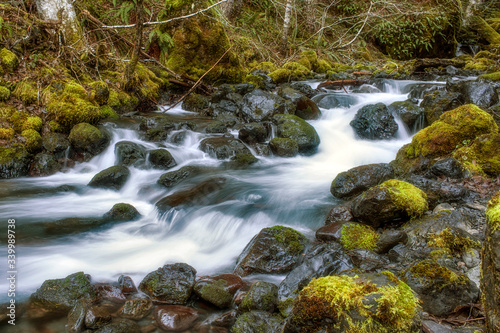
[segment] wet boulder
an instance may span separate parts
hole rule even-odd
[[[199,113],[204,113],[208,108],[210,104],[210,102],[209,98],[203,95],[195,93],[191,93],[184,99],[181,105],[182,109],[188,111]]]
[[[395,246],[399,244],[407,242],[408,237],[407,233],[403,230],[397,229],[385,229],[380,235],[377,241],[374,251],[377,253],[382,254],[386,253],[390,250]]]
[[[365,325],[369,322],[370,332],[417,332],[421,326],[421,310],[418,299],[407,285],[393,274],[387,271],[378,274],[366,273],[354,276],[344,275],[338,275],[322,277],[312,281],[300,291],[300,296],[293,306],[291,314],[287,319],[283,331],[287,333],[298,332],[321,332],[325,331],[340,332],[360,332],[366,329]]]
[[[92,157],[104,151],[110,140],[107,134],[96,127],[90,124],[86,123],[80,123],[72,127],[68,138],[70,143],[76,154],[80,155],[83,160],[88,160]]]
[[[63,134],[50,132],[42,136],[42,145],[45,150],[46,151],[53,154],[57,158],[64,158],[69,151],[70,147],[70,143],[67,137]]]
[[[479,289],[466,275],[450,269],[436,262],[429,260],[424,260],[413,265],[404,273],[403,280],[418,294],[421,301],[423,310],[433,315],[440,317],[447,316],[459,305],[466,305],[477,301],[479,294]]]
[[[238,138],[242,141],[248,144],[252,144],[265,142],[268,136],[268,130],[264,124],[260,123],[250,123],[243,125],[240,129],[238,134]]]
[[[371,188],[352,200],[352,213],[355,219],[372,226],[376,228],[392,222],[403,222],[415,217],[419,217],[428,209],[428,205],[425,193],[416,187],[406,182],[393,179],[385,182],[380,185]]]
[[[401,92],[404,93],[409,93],[409,98],[412,99],[423,99],[426,94],[428,94],[432,93],[436,91],[446,91],[446,86],[443,84],[421,83],[418,83],[416,84],[411,84],[403,88]]]
[[[234,294],[246,285],[239,276],[232,274],[222,274],[217,276],[210,276],[202,277],[196,281],[194,288],[194,292],[202,299],[212,304],[221,309],[228,308],[231,306]]]
[[[442,158],[436,161],[429,169],[429,174],[432,178],[437,177],[445,177],[453,179],[463,179],[465,175],[465,170],[459,161],[452,157],[445,157],[447,158]]]
[[[31,159],[29,153],[24,149],[19,147],[15,148],[8,148],[0,147],[0,178],[15,178],[24,176],[28,176]]]
[[[153,301],[158,301],[166,304],[185,305],[192,293],[195,282],[196,270],[192,267],[186,264],[180,263],[165,265],[150,273],[142,280],[139,286],[140,290],[150,296]]]
[[[320,143],[320,138],[313,126],[309,124],[304,120],[294,115],[279,114],[273,117],[273,121],[277,124],[277,137],[290,139],[296,141],[298,145],[300,154],[311,155],[315,153]]]
[[[250,150],[249,150],[241,140],[233,138],[221,137],[215,137],[211,138],[206,138],[200,142],[200,149],[214,158],[221,159],[227,159],[230,157],[240,153],[247,154],[251,154]]]
[[[95,333],[141,333],[141,327],[134,321],[129,319],[119,318],[115,318],[111,323],[104,326],[92,332]]]
[[[453,85],[449,88],[451,91],[460,93],[464,103],[470,104],[474,104],[482,108],[486,108],[490,107],[499,102],[499,93],[497,90],[500,85],[490,81],[480,79],[473,81],[461,81]]]
[[[388,106],[388,110],[394,115],[397,115],[403,122],[411,132],[417,131],[424,127],[424,120],[425,118],[424,113],[424,109],[411,101],[410,99],[405,101],[400,101],[394,102]]]
[[[439,203],[443,202],[452,203],[464,203],[473,198],[473,193],[468,189],[460,185],[448,182],[430,179],[417,175],[413,175],[405,179],[407,182],[417,187],[426,193],[427,199],[430,207],[433,208]]]
[[[81,299],[93,300],[97,295],[95,290],[90,281],[90,276],[85,274],[82,272],[78,272],[61,279],[46,280],[39,289],[30,296],[30,307],[35,309],[35,310],[53,313],[68,313],[77,303]]]
[[[324,109],[341,108],[339,107],[345,108],[349,108],[353,105],[357,103],[356,97],[350,95],[330,94],[319,94],[314,97],[313,100],[317,105],[319,107]]]
[[[332,208],[328,213],[325,219],[324,225],[325,224],[326,225],[337,222],[348,221],[352,220],[352,215],[350,211],[350,208],[344,205],[340,205]]]
[[[298,143],[294,140],[287,138],[274,138],[269,141],[269,147],[272,153],[277,156],[282,157],[295,157],[299,152],[299,148]]]
[[[112,209],[103,215],[103,219],[107,220],[116,221],[133,221],[139,219],[142,215],[138,212],[136,208],[130,204],[124,203],[116,203],[112,208]]]
[[[291,103],[287,103],[282,97],[259,89],[257,89],[244,96],[241,109],[243,115],[245,119],[250,122],[260,122],[266,120],[270,120],[275,114],[293,114],[295,111],[295,106]]]
[[[194,125],[189,122],[176,122],[171,119],[164,116],[156,116],[154,117],[144,118],[141,122],[139,128],[144,134],[145,138],[150,141],[155,142],[160,142],[166,140],[171,132],[175,130],[186,129],[193,129]]]
[[[115,144],[115,154],[116,158],[115,165],[132,166],[140,166],[144,164],[146,155],[146,150],[143,146],[133,142],[129,141],[121,141]]]
[[[424,96],[420,106],[424,108],[426,123],[431,124],[439,119],[444,112],[455,109],[456,108],[463,104],[460,93],[452,92],[438,90],[429,93]]]
[[[226,178],[220,177],[215,177],[206,180],[188,189],[179,191],[160,199],[155,205],[159,212],[163,213],[174,207],[177,207],[181,205],[200,205],[209,204],[216,197],[218,191],[226,185]]]
[[[353,197],[370,188],[394,177],[394,170],[392,166],[386,163],[381,163],[379,164],[372,164],[355,167],[347,171],[339,173],[331,183],[330,191],[334,197],[345,199]]]
[[[295,115],[305,120],[313,120],[317,119],[321,117],[321,112],[315,102],[313,101],[302,93],[290,87],[283,87],[278,91],[278,95],[287,100],[290,100],[295,106]]]
[[[361,108],[356,114],[354,119],[349,123],[359,137],[366,139],[377,140],[385,140],[393,138],[398,129],[398,126],[386,105],[382,103],[380,103],[373,105],[367,105]]]
[[[227,126],[224,122],[218,121],[212,121],[206,128],[206,133],[213,134],[223,134],[227,132],[228,131],[228,127]]]
[[[168,332],[181,332],[187,330],[192,327],[199,316],[198,312],[194,309],[189,307],[177,305],[165,305],[157,307],[155,316],[156,318],[156,322],[161,329]]]
[[[290,312],[295,299],[298,297],[298,293],[312,280],[321,277],[336,274],[351,269],[355,266],[340,244],[333,242],[328,243],[323,243],[315,244],[307,251],[301,264],[292,270],[280,284],[278,290],[278,307],[282,315],[286,317]]]
[[[126,301],[122,307],[119,311],[119,316],[125,318],[135,320],[139,320],[147,316],[151,311],[153,307],[152,301],[147,297],[137,297]]]
[[[66,328],[68,333],[78,333],[84,331],[85,327],[85,318],[87,311],[89,307],[89,300],[81,299],[77,301],[75,305],[68,314]]]
[[[251,285],[250,289],[246,294],[238,308],[238,310],[243,312],[256,311],[265,311],[270,313],[274,312],[277,307],[278,286],[272,283],[263,281],[258,281]]]
[[[249,311],[251,312],[246,312],[238,316],[234,325],[231,330],[233,332],[249,332],[270,333],[281,332],[282,318],[278,315],[274,315],[267,312],[261,311]]]
[[[87,185],[93,187],[120,190],[124,186],[130,175],[130,172],[128,168],[124,166],[112,166],[96,174]]]
[[[196,166],[184,166],[177,170],[165,173],[158,179],[157,183],[164,186],[168,188],[172,187],[180,183],[184,180],[197,175],[203,171],[203,168]]]
[[[262,229],[259,234],[255,236],[245,248],[238,258],[234,273],[242,276],[246,276],[254,273],[271,274],[278,274],[290,271],[297,265],[308,242],[305,236],[293,229],[288,227],[278,226]]]
[[[97,305],[93,305],[88,308],[85,317],[85,327],[92,329],[97,329],[102,327],[111,322],[112,318],[111,315],[105,307]]]
[[[48,176],[53,174],[61,170],[62,166],[58,162],[54,156],[54,155],[47,153],[38,153],[34,158],[30,168],[30,175],[35,177],[39,177]]]
[[[289,84],[291,88],[298,91],[309,98],[313,98],[318,92],[309,85],[310,84],[299,82],[293,82]]]
[[[156,149],[151,151],[150,150],[148,160],[151,165],[153,168],[162,169],[169,169],[175,167],[177,164],[174,158],[168,150],[164,149]]]
[[[500,158],[498,152],[498,147],[500,147],[500,133],[493,133],[491,134],[486,134],[478,137],[471,142],[471,144],[460,148],[455,151],[453,155],[467,171],[472,174],[485,174],[491,177],[496,177],[500,175]]]

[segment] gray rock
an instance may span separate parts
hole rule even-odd
[[[102,188],[107,188],[116,190],[120,190],[124,186],[130,175],[130,172],[128,168],[124,166],[113,166],[96,174],[91,180],[87,186]]]
[[[378,140],[385,140],[393,138],[398,129],[398,126],[385,104],[379,103],[374,105],[367,105],[361,108],[356,114],[354,119],[350,122],[351,128],[352,126],[358,136],[365,139]]]

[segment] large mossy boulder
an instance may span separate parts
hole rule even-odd
[[[85,161],[96,155],[102,152],[106,147],[109,142],[109,137],[102,131],[98,128],[88,123],[79,123],[72,128],[68,138],[70,143],[74,150],[78,154],[82,154]]]
[[[481,284],[482,294],[481,298],[486,319],[486,325],[489,332],[494,332],[500,330],[500,192],[497,192],[489,202],[486,214],[487,218],[487,222],[481,267]]]
[[[112,209],[103,215],[103,219],[113,221],[131,221],[139,219],[141,215],[133,205],[125,203],[116,203],[112,208]]]
[[[146,149],[145,147],[134,142],[128,141],[121,141],[115,144],[115,165],[132,166],[140,166],[144,164],[146,156]]]
[[[185,305],[191,295],[195,283],[196,271],[193,267],[183,263],[165,265],[150,273],[142,280],[139,286],[139,289],[150,296],[153,301],[161,302],[165,304],[170,304]]]
[[[17,56],[14,53],[7,49],[2,47],[0,50],[0,65],[5,71],[9,73],[13,73],[17,68],[19,65],[19,60]]]
[[[169,169],[174,167],[178,164],[177,163],[174,158],[168,150],[164,149],[156,149],[149,152],[149,159],[148,157],[149,162],[153,168],[162,169]]]
[[[460,148],[455,151],[453,155],[461,164],[466,169],[473,174],[487,175],[491,177],[497,177],[500,173],[500,155],[498,152],[500,145],[500,136],[499,132],[494,134],[488,134],[480,136],[471,142],[471,144]]]
[[[303,119],[291,114],[280,114],[274,116],[273,119],[277,126],[277,137],[291,139],[297,142],[299,149],[299,153],[306,155],[310,155],[315,153],[320,143],[320,138],[313,126],[309,124]]]
[[[393,167],[386,163],[381,163],[379,164],[374,164],[364,165],[352,168],[347,171],[339,173],[331,183],[330,191],[333,196],[340,198],[350,198],[359,194],[368,189],[394,177],[394,172]]]
[[[292,270],[280,284],[278,291],[278,306],[281,314],[285,317],[289,315],[293,304],[299,293],[310,281],[317,278],[336,274],[354,268],[354,264],[339,243],[334,242],[316,243],[308,249],[301,264]]]
[[[38,290],[30,296],[30,306],[36,311],[41,311],[64,314],[70,311],[80,299],[87,299],[91,301],[95,299],[97,295],[95,290],[90,281],[90,276],[83,273],[83,272],[79,272],[70,275],[62,279],[46,280]]]
[[[301,290],[290,315],[287,319],[283,332],[289,333],[330,331],[335,332],[405,332],[409,333],[418,332],[421,326],[421,310],[418,299],[408,285],[401,281],[392,273],[386,271],[378,274],[362,274],[354,276],[342,275],[322,277],[311,281],[306,287]]]
[[[422,102],[420,103],[420,107],[424,108],[425,119],[427,124],[431,124],[439,119],[442,114],[447,111],[455,109],[463,104],[462,97],[459,92],[454,92],[439,90],[435,90],[424,95]]]
[[[407,182],[391,179],[377,186],[375,186],[364,192],[353,199],[351,212],[355,219],[372,226],[377,227],[393,222],[403,222],[413,218],[421,216],[428,208],[428,204],[426,199],[426,195],[423,191]]]
[[[130,172],[128,168],[124,166],[112,166],[96,174],[91,180],[88,185],[92,187],[109,189],[120,190],[124,186],[130,175]]]
[[[350,123],[358,136],[364,139],[379,140],[393,138],[398,129],[398,126],[394,119],[393,115],[389,111],[386,105],[382,103],[379,103],[374,105],[367,105],[362,107],[356,114],[354,119]]]
[[[275,114],[293,114],[295,111],[295,106],[292,104],[287,104],[283,98],[277,95],[258,89],[257,89],[245,95],[242,102],[241,110],[245,119],[250,122],[259,122],[271,119]]]
[[[255,236],[245,248],[238,258],[234,273],[242,276],[246,276],[254,273],[269,274],[278,274],[290,271],[298,264],[302,254],[308,242],[305,236],[292,228],[280,226],[274,226],[274,227],[262,229],[259,234]]]
[[[251,154],[250,150],[249,150],[241,140],[235,138],[219,137],[214,137],[210,138],[206,138],[200,142],[200,150],[208,154],[212,157],[222,160],[223,159],[227,159],[238,154]]]
[[[411,143],[403,147],[399,150],[395,161],[391,162],[397,172],[405,174],[412,170],[425,169],[429,159],[451,155],[454,150],[468,144],[477,137],[486,134],[494,134],[498,133],[498,128],[492,116],[474,105],[468,104],[447,112],[441,115],[440,119],[417,133],[412,139]]]
[[[15,178],[29,175],[28,174],[31,160],[30,155],[23,147],[10,148],[6,148],[0,147],[0,178]]]
[[[299,154],[299,150],[298,143],[294,140],[287,138],[274,138],[269,141],[269,147],[274,155],[281,157],[294,157]]]
[[[452,270],[433,261],[429,260],[424,260],[413,265],[404,272],[402,279],[418,294],[422,304],[423,310],[433,315],[440,317],[448,315],[458,306],[475,303],[479,295],[479,290],[475,283],[470,280],[466,275]]]

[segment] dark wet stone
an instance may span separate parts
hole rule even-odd
[[[165,306],[159,306],[156,311],[156,321],[159,326],[162,330],[177,332],[185,331],[194,325],[194,322],[198,319],[199,315],[195,309],[188,307],[176,305],[167,305]]]
[[[358,249],[349,252],[349,256],[356,267],[364,272],[373,272],[377,270],[382,269],[389,264],[389,260],[385,257],[380,255],[375,252],[364,249]]]
[[[316,104],[316,103],[299,91],[289,87],[281,87],[277,94],[287,100],[290,100],[295,106],[295,115],[305,120],[313,120],[317,119],[321,117],[321,112]]]
[[[424,121],[425,117],[423,108],[414,103],[410,99],[405,101],[400,101],[394,102],[388,106],[388,110],[393,114],[398,116],[400,118],[410,131],[415,132],[423,128],[424,126]]]
[[[139,286],[139,289],[150,296],[153,300],[168,304],[177,304],[182,305],[186,304],[191,294],[195,282],[196,270],[192,267],[186,264],[181,263],[165,265],[148,274],[142,281]]]
[[[290,85],[290,87],[300,92],[305,95],[309,98],[311,98],[318,94],[318,91],[314,90],[311,86],[305,83],[297,82],[292,82]]]
[[[31,159],[29,153],[25,149],[19,148],[6,148],[4,149],[0,148],[0,179],[15,178],[24,176],[28,176]]]
[[[461,98],[460,93],[444,91],[435,91],[425,95],[420,105],[425,111],[426,123],[430,125],[435,121],[437,121],[443,113],[447,111],[452,110],[463,104]]]
[[[284,99],[274,94],[258,89],[257,89],[244,96],[241,110],[245,118],[250,122],[258,122],[271,119],[275,114],[293,114],[295,111],[295,106],[292,104],[287,104]]]
[[[50,235],[61,235],[79,233],[88,231],[102,226],[110,222],[111,221],[101,218],[89,218],[77,217],[75,218],[68,218],[50,222],[44,222],[43,227],[45,232]]]
[[[86,299],[93,300],[96,296],[96,292],[90,281],[90,276],[83,273],[83,272],[79,272],[70,275],[65,278],[61,279],[46,280],[38,290],[30,296],[30,305],[49,312],[55,312],[66,313],[74,307],[80,299]]]
[[[85,327],[92,329],[97,329],[104,326],[109,323],[110,323],[112,318],[110,314],[104,307],[98,306],[91,306],[87,311],[85,318]]]
[[[145,147],[133,142],[127,141],[121,141],[115,144],[115,153],[116,159],[115,164],[119,165],[128,166],[139,166],[145,163],[146,151]]]
[[[449,89],[452,91],[460,93],[463,100],[464,104],[474,104],[482,108],[487,108],[496,104],[499,102],[499,94],[497,90],[500,85],[496,83],[489,81],[479,80],[474,81],[462,81],[450,86]]]
[[[131,221],[139,219],[141,215],[136,209],[135,207],[129,204],[125,203],[118,203],[113,206],[111,210],[104,214],[103,218],[108,220],[117,221]]]
[[[145,297],[139,297],[129,300],[127,300],[119,311],[120,318],[122,317],[135,320],[139,320],[147,316],[151,311],[153,307],[153,303],[149,298]]]
[[[37,177],[42,177],[51,175],[61,170],[62,166],[58,162],[54,155],[47,153],[38,153],[34,158],[30,168],[30,176]]]
[[[149,162],[153,168],[162,169],[169,169],[175,167],[177,164],[174,158],[168,150],[164,149],[157,149],[149,152],[149,156],[148,158]]]
[[[374,186],[378,185],[387,180],[394,178],[394,170],[392,166],[386,163],[382,163],[378,164],[372,164],[359,166],[338,174],[332,182],[331,184],[330,191],[333,196],[340,198],[351,198],[365,191]]]
[[[320,143],[320,138],[313,126],[308,123],[304,120],[294,115],[288,114],[278,114],[273,117],[273,121],[277,124],[277,137],[291,139],[297,142],[300,154],[311,155],[315,153]]]
[[[258,311],[265,311],[270,313],[274,312],[277,307],[277,300],[278,286],[272,283],[263,281],[259,281],[252,284],[252,285],[244,298],[239,306],[239,311],[246,312],[257,310]]]
[[[89,306],[88,301],[84,300],[79,300],[71,310],[68,314],[66,328],[67,332],[72,333],[78,333],[82,332],[85,328],[85,317]]]
[[[206,128],[206,133],[215,133],[222,134],[227,132],[228,128],[223,122],[217,121],[213,121],[215,122],[211,122]]]
[[[219,159],[227,159],[230,157],[240,153],[247,154],[251,154],[250,150],[247,148],[241,140],[233,138],[217,137],[203,139],[200,144],[200,150],[208,154],[212,157]]]
[[[100,284],[95,286],[100,297],[101,298],[110,301],[114,303],[123,303],[126,301],[126,297],[120,287],[112,284]]]
[[[446,177],[454,179],[461,179],[465,176],[465,171],[462,165],[457,160],[452,157],[441,159],[434,163],[429,169],[430,174],[435,177]]]
[[[299,148],[298,143],[294,140],[287,138],[274,138],[269,141],[269,147],[272,153],[277,156],[282,157],[293,157],[297,156],[299,152]]]
[[[126,294],[136,293],[137,291],[137,289],[134,282],[133,281],[129,276],[121,275],[118,280],[118,283],[123,293]]]
[[[446,202],[450,203],[454,202],[459,203],[464,203],[474,197],[474,194],[468,189],[460,185],[442,181],[429,179],[422,176],[413,175],[406,179],[407,182],[412,184],[426,193],[428,202],[431,209],[436,206],[440,202]]]
[[[336,206],[331,209],[325,219],[325,220],[324,224],[327,225],[331,223],[346,221],[350,221],[353,217],[350,211],[350,207],[339,205],[341,206]]]
[[[232,274],[224,274],[216,276],[208,276],[198,279],[194,287],[196,294],[206,301],[221,309],[230,308],[235,292],[246,285],[239,276]]]
[[[388,109],[382,102],[374,105],[367,105],[361,108],[356,114],[354,119],[350,123],[358,136],[365,139],[378,140],[385,140],[393,138],[398,129],[398,126]]]
[[[96,333],[141,333],[141,329],[139,325],[134,321],[128,319],[118,318],[112,321],[113,322],[102,327],[92,332]]]
[[[375,252],[381,254],[386,253],[399,243],[405,243],[408,237],[405,231],[396,229],[387,229],[382,232],[378,240],[376,245]]]
[[[242,126],[238,134],[238,138],[242,141],[248,144],[262,143],[267,140],[268,134],[268,130],[264,124],[260,123],[249,123]]]
[[[245,248],[238,258],[234,273],[242,276],[246,276],[253,273],[274,274],[280,274],[291,270],[297,265],[303,251],[308,242],[305,236],[291,228],[279,226],[262,229],[259,234],[255,236]]]
[[[282,319],[280,316],[271,314],[263,311],[253,311],[249,312],[246,312],[238,316],[235,324],[232,329],[232,332],[248,332],[271,333],[275,333],[280,331],[279,328],[282,323]]]
[[[333,241],[340,242],[341,234],[342,227],[346,224],[351,223],[347,221],[336,221],[338,222],[333,222],[328,224],[328,225],[321,227],[316,231],[316,239],[320,241],[327,242]]]
[[[184,180],[199,174],[204,170],[200,167],[194,166],[185,166],[175,171],[168,172],[162,175],[157,182],[159,184],[169,188],[174,186],[180,183]]]
[[[58,133],[51,133],[53,132],[43,135],[42,140],[42,145],[44,149],[48,152],[53,154],[57,158],[64,158],[68,152],[70,147],[70,143],[68,139],[65,135]]]
[[[130,172],[128,168],[124,166],[113,166],[96,174],[91,180],[87,186],[102,188],[107,188],[116,190],[120,190],[124,186],[130,175]]]
[[[356,97],[348,95],[332,94],[317,94],[313,99],[316,103],[318,107],[326,109],[339,108],[339,107],[348,108],[357,103]]]

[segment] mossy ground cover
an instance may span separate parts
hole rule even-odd
[[[402,210],[406,211],[407,215],[412,218],[420,217],[428,208],[427,196],[423,191],[413,185],[406,182],[394,179],[383,182],[379,187],[386,189],[389,191],[391,198],[396,206]]]

